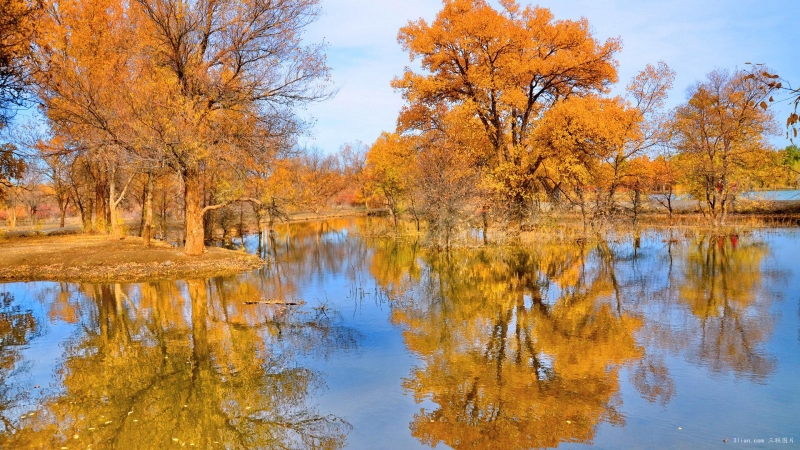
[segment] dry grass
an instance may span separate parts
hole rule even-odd
[[[112,238],[108,236],[86,235],[67,235],[63,236],[36,236],[0,240],[0,281],[21,281],[50,280],[57,281],[120,282],[228,275],[261,267],[264,263],[258,257],[241,252],[208,247],[203,255],[193,257],[185,255],[182,251],[162,242],[154,242],[151,247],[145,249],[139,237]]]

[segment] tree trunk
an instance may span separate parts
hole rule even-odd
[[[147,195],[148,184],[144,183],[141,200],[141,208],[139,233],[140,237],[144,237],[145,218],[147,209],[145,204]],[[148,177],[152,176],[148,171]]]
[[[6,210],[8,211],[7,226],[10,228],[15,228],[16,226],[16,205],[11,204],[13,205]]]
[[[153,194],[154,184],[152,172],[149,171],[146,186],[146,192],[144,204],[145,211],[144,218],[144,224],[142,228],[142,235],[144,246],[149,247],[152,233],[153,205]]]
[[[66,212],[68,204],[64,203],[63,205],[59,205],[60,213],[60,228],[64,228],[65,224]]]
[[[167,233],[167,205],[166,188],[162,187],[161,192],[162,193],[160,205],[160,236],[162,240],[167,240],[166,231]]]
[[[94,209],[94,219],[93,228],[97,231],[108,234],[111,220],[108,201],[110,198],[109,190],[111,189],[106,180],[101,178],[96,182],[95,191],[95,198],[93,203]]]
[[[198,168],[194,167],[184,168],[182,175],[184,183],[184,195],[185,203],[184,207],[185,219],[185,237],[184,252],[188,255],[201,255],[204,250],[204,229],[202,199],[200,177]]]
[[[488,216],[485,206],[482,210],[481,214],[482,218],[482,231],[483,243],[484,245],[488,245],[488,230],[489,226],[488,221]]]
[[[86,210],[86,219],[84,222],[84,230],[88,232],[96,231],[96,216],[92,214],[94,214],[95,208],[94,197],[90,197],[88,200],[88,204]]]
[[[116,184],[113,171],[110,175],[108,190],[108,197],[107,201],[108,209],[108,224],[112,236],[121,236],[121,228],[120,230],[116,204]]]
[[[85,195],[82,195],[80,184],[76,180],[75,167],[73,166],[70,173],[69,181],[70,187],[72,190],[72,198],[79,211],[81,219],[82,227],[84,232],[89,232],[91,225],[91,209],[87,206],[88,200]]]

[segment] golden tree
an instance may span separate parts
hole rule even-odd
[[[690,194],[704,205],[703,211],[716,226],[724,223],[735,195],[741,190],[748,174],[764,162],[763,153],[769,146],[765,136],[777,130],[771,112],[762,106],[770,91],[763,89],[759,82],[743,71],[730,72],[718,70],[708,74],[705,82],[697,83],[689,92],[689,99],[687,103],[677,108],[674,114],[674,139],[673,144],[679,153],[678,160],[683,169],[684,182]]]
[[[402,211],[412,188],[415,167],[417,161],[414,147],[410,138],[405,138],[395,133],[383,133],[369,149],[366,158],[367,185],[376,193],[383,197],[396,226],[399,215]]]
[[[400,29],[399,40],[412,59],[418,58],[427,74],[419,74],[407,69],[403,76],[393,81],[393,86],[401,91],[408,103],[401,112],[399,122],[402,129],[427,131],[421,125],[431,122],[425,118],[443,108],[448,109],[455,105],[463,106],[480,122],[483,134],[488,143],[480,160],[496,180],[497,189],[507,200],[519,203],[525,199],[513,193],[514,189],[532,190],[534,179],[531,175],[536,173],[546,157],[532,153],[530,138],[535,122],[541,114],[559,100],[572,96],[605,91],[608,85],[616,80],[616,61],[612,58],[620,48],[620,41],[612,38],[601,44],[592,35],[587,21],[556,21],[548,9],[537,7],[521,7],[513,0],[501,1],[502,8],[498,11],[482,0],[447,0],[431,25],[420,19]]]
[[[127,189],[145,155],[141,154],[136,138],[136,121],[130,106],[136,97],[134,87],[138,81],[137,77],[140,64],[137,59],[144,43],[137,34],[141,18],[129,3],[98,0],[69,0],[64,2],[46,4],[39,19],[35,43],[36,52],[33,59],[36,90],[54,135],[62,137],[66,145],[49,149],[46,156],[71,153],[84,156],[90,170],[98,197],[95,202],[96,214],[101,229],[107,224],[113,233],[120,232],[117,208],[124,199]]]
[[[189,255],[203,252],[203,219],[205,212],[222,207],[243,192],[241,173],[248,155],[264,151],[269,137],[293,129],[284,125],[294,121],[293,108],[300,103],[326,98],[327,71],[321,45],[304,46],[301,41],[302,30],[317,14],[317,0],[254,0],[236,3],[169,0],[110,2],[102,0],[70,0],[47,6],[41,36],[37,40],[40,93],[52,124],[84,145],[105,166],[112,192],[120,166],[150,173],[157,167],[168,166],[179,174],[184,185],[185,249]],[[121,198],[110,194],[112,206]],[[215,196],[202,195],[212,189]]]
[[[220,165],[239,166],[245,153],[261,151],[259,139],[253,139],[253,130],[262,135],[271,133],[275,118],[292,119],[292,107],[298,104],[324,98],[327,94],[320,82],[326,79],[327,71],[321,46],[302,46],[301,31],[317,14],[317,0],[251,0],[237,3],[215,2],[192,2],[177,0],[139,0],[138,4],[148,19],[145,34],[153,45],[149,50],[161,86],[166,95],[159,106],[163,108],[157,117],[150,116],[153,127],[159,130],[158,142],[167,158],[167,163],[181,174],[184,185],[187,254],[200,254],[203,250],[203,214],[220,205],[203,205],[201,179],[204,172]]]

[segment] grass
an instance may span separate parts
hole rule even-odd
[[[179,279],[228,275],[258,268],[264,264],[258,257],[241,252],[216,248],[207,248],[205,254],[198,256],[187,256],[182,251],[162,242],[154,241],[149,249],[143,246],[141,238],[136,237],[114,238],[108,236],[76,234],[76,235],[18,237],[0,240],[0,281],[34,281],[39,280],[101,282],[128,282],[161,279]]]

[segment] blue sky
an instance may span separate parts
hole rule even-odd
[[[796,9],[800,4],[800,0],[735,0],[721,1],[699,0],[553,0],[539,2],[540,6],[549,7],[557,19],[587,18],[597,39],[621,36],[624,50],[618,54],[620,89],[647,64],[664,60],[677,74],[674,89],[670,94],[669,105],[674,106],[686,99],[685,89],[714,69],[744,67],[744,62],[765,63],[796,86],[800,84],[800,28],[797,23]],[[322,16],[307,29],[308,42],[325,41],[328,45],[327,54],[334,82],[340,91],[334,99],[308,106],[304,114],[315,119],[314,129],[304,142],[328,152],[334,152],[344,143],[358,141],[370,144],[384,131],[392,131],[403,99],[390,86],[391,78],[401,74],[405,66],[413,65],[397,43],[397,31],[409,21],[421,18],[431,21],[441,8],[441,0],[321,0]],[[772,142],[777,146],[788,146],[788,140],[776,137]],[[777,115],[781,122],[788,108],[777,109]]]

